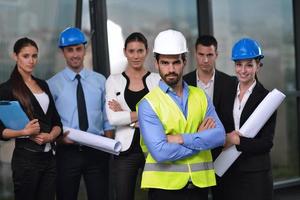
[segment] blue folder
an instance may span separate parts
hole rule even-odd
[[[29,121],[29,120],[27,116],[21,107],[18,101],[0,101],[0,119],[5,126],[7,128],[15,130],[22,130],[20,129],[26,128],[25,127]]]

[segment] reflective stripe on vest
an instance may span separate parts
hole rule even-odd
[[[147,154],[145,166],[142,177],[141,188],[157,188],[169,190],[175,190],[182,189],[190,180],[196,187],[208,187],[216,184],[211,153],[209,150],[203,150],[193,155],[176,161],[161,163],[157,163],[150,153]],[[166,134],[176,134],[180,133],[191,134],[197,132],[198,127],[204,119],[207,109],[207,99],[203,90],[195,87],[189,86],[189,93],[187,105],[188,107],[188,112],[186,118],[183,114],[181,110],[169,95],[167,94],[158,87],[153,89],[144,97],[160,120]],[[143,142],[141,142],[144,152],[148,152]]]
[[[144,169],[144,171],[157,171],[164,172],[162,171],[169,172],[187,172],[191,171],[192,172],[204,170],[208,170],[213,169],[213,162],[206,162],[204,163],[200,163],[190,164],[189,166],[185,164],[179,164],[173,165],[175,164],[161,163],[146,163]],[[189,168],[190,165],[190,170]]]

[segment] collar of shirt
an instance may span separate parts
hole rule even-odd
[[[234,103],[233,114],[235,129],[235,130],[239,130],[240,126],[240,117],[243,110],[247,101],[253,90],[256,84],[256,81],[254,81],[254,82],[248,89],[244,95],[242,100],[240,101],[238,97],[240,93],[240,89],[239,88],[240,84],[238,84],[237,89],[236,95]]]
[[[105,130],[112,130],[113,128],[109,123],[107,117],[105,107],[105,79],[101,76],[94,72],[84,67],[79,73],[83,78],[82,85],[86,102],[89,125],[87,132],[102,135]],[[52,87],[53,96],[59,97],[59,100],[56,100],[55,104],[58,111],[61,117],[61,120],[64,126],[79,129],[78,120],[77,105],[76,94],[77,80],[75,80],[76,73],[67,67],[58,75],[54,76],[50,83],[50,88]]]
[[[253,90],[256,84],[256,80],[254,80],[253,84],[248,88],[246,93],[245,94],[245,95],[249,95],[247,96],[249,97]],[[237,97],[240,93],[240,82],[237,87]]]
[[[68,78],[72,81],[73,81],[77,78],[74,77],[78,74],[77,73],[72,70],[68,67],[65,68],[65,73]],[[81,79],[85,80],[86,79],[88,74],[87,75],[87,70],[84,68],[78,73],[81,77]]]
[[[182,97],[180,97],[175,93],[171,87],[167,85],[164,81],[161,80],[159,83],[159,87],[167,94],[172,98],[184,114],[186,118],[187,114],[187,104],[189,92],[188,84],[187,83],[183,81],[183,93]]]
[[[213,70],[213,74],[211,78],[207,84],[206,84],[199,79],[198,74],[198,69],[196,69],[196,77],[197,83],[201,84],[202,87],[203,85],[203,89],[206,88],[210,87],[212,84],[213,86],[213,84],[215,77],[215,70]]]
[[[213,99],[214,87],[215,74],[215,70],[214,69],[213,74],[211,78],[206,85],[205,83],[204,83],[199,79],[198,74],[198,70],[197,68],[196,73],[197,87],[202,88],[211,99]]]

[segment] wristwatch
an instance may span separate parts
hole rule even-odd
[[[136,122],[133,122],[128,125],[132,128],[135,128]]]

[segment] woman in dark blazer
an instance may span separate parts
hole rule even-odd
[[[8,81],[0,85],[0,100],[13,101],[18,101],[29,119],[29,123],[21,130],[15,130],[7,128],[0,120],[0,139],[7,140],[11,138],[15,138],[15,147],[12,159],[12,167],[15,199],[30,200],[55,200],[55,194],[56,164],[53,152],[55,138],[60,134],[62,129],[60,119],[54,104],[50,91],[46,82],[32,76],[32,73],[37,63],[38,52],[38,48],[36,44],[33,40],[26,38],[22,38],[15,42],[13,57],[16,62],[15,67]]]
[[[262,65],[261,60],[264,57],[259,44],[254,40],[245,38],[238,41],[234,46],[232,50],[232,59],[235,63],[235,70],[238,80],[235,88],[228,88],[228,97],[223,99],[222,106],[219,116],[225,128],[227,134],[226,139],[225,148],[235,144],[238,151],[243,152],[240,156],[221,178],[217,187],[217,195],[214,196],[214,199],[231,200],[271,200],[273,196],[273,183],[271,167],[270,151],[273,145],[273,139],[275,130],[276,118],[276,111],[254,138],[247,138],[242,136],[238,131],[260,103],[268,93],[268,92],[258,80],[256,74]]]

